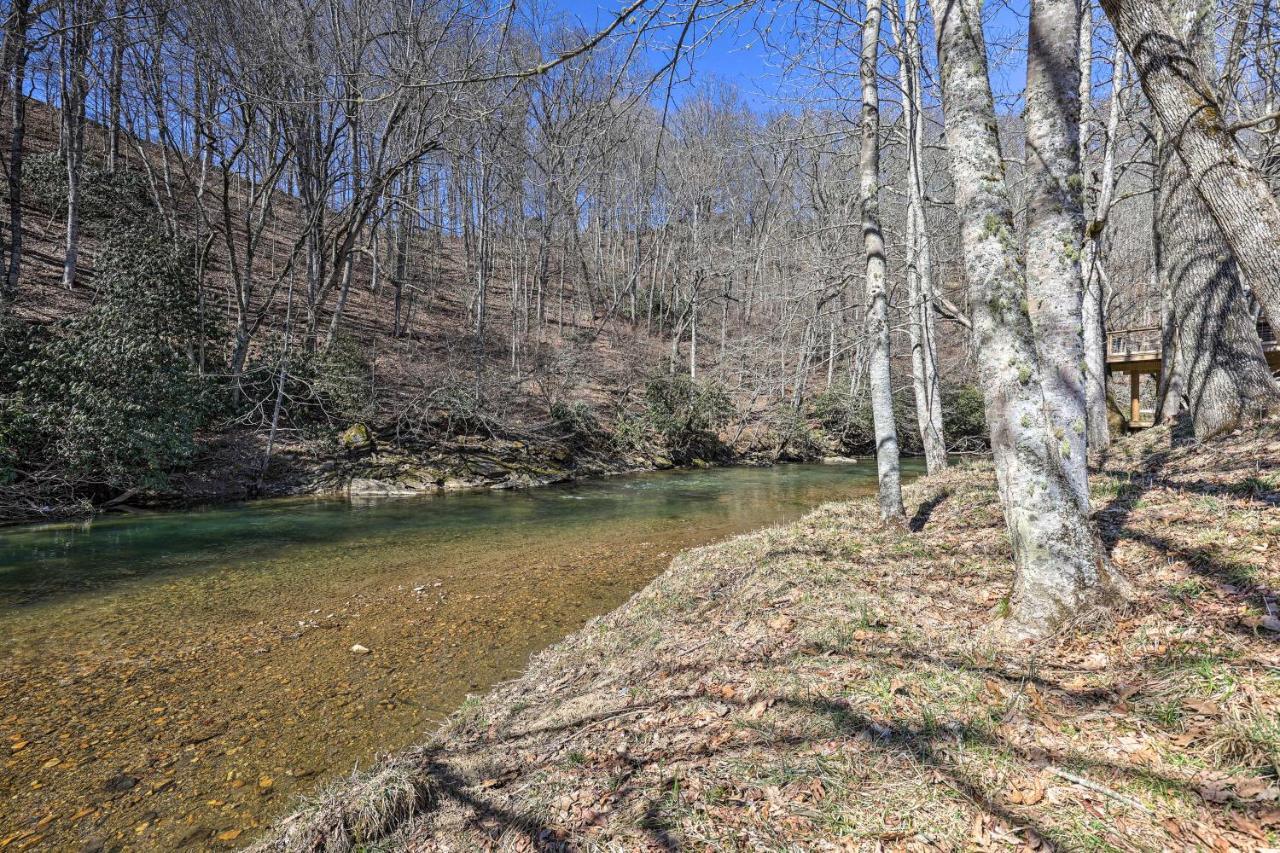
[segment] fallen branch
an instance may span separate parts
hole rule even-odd
[[[1075,784],[1079,785],[1109,797],[1121,803],[1136,809],[1148,815],[1154,816],[1154,812],[1139,801],[1085,778],[1069,772],[1058,767],[1050,765],[1046,768],[1049,772]]]

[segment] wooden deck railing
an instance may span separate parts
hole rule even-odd
[[[1125,329],[1115,330],[1108,333],[1106,359],[1110,363],[1159,360],[1162,352],[1162,341],[1161,326],[1144,326]],[[1280,341],[1268,323],[1262,321],[1257,324],[1257,330],[1265,351],[1280,350]]]
[[[1130,390],[1129,424],[1132,429],[1150,425],[1150,419],[1144,417],[1145,411],[1141,407],[1141,378],[1143,374],[1157,375],[1162,368],[1162,335],[1160,326],[1145,326],[1111,331],[1107,335],[1106,360],[1109,371],[1128,373]],[[1280,342],[1272,328],[1265,322],[1258,322],[1257,329],[1267,361],[1273,370],[1280,371]]]

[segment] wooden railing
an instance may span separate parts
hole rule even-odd
[[[1146,326],[1117,330],[1107,333],[1106,360],[1109,371],[1129,373],[1129,426],[1133,429],[1149,426],[1151,422],[1141,404],[1142,375],[1147,374],[1153,377],[1162,370],[1162,335],[1160,326]],[[1258,322],[1257,329],[1267,361],[1273,370],[1280,371],[1280,342],[1271,327],[1265,322]]]
[[[1162,348],[1161,328],[1157,326],[1146,326],[1127,329],[1116,330],[1108,333],[1106,358],[1109,362],[1114,361],[1141,360],[1158,358]]]
[[[1108,333],[1106,358],[1109,363],[1137,361],[1159,360],[1162,352],[1162,341],[1161,326],[1144,326],[1134,328],[1115,330]],[[1257,323],[1257,329],[1264,351],[1280,350],[1280,341],[1270,325],[1264,321]]]

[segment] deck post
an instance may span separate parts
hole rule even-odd
[[[1141,374],[1136,370],[1129,371],[1130,385],[1130,428],[1136,428],[1139,426],[1141,414],[1140,385]]]

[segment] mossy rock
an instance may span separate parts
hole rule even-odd
[[[355,423],[342,432],[339,438],[340,445],[350,454],[372,453],[377,447],[371,431],[365,423]]]

